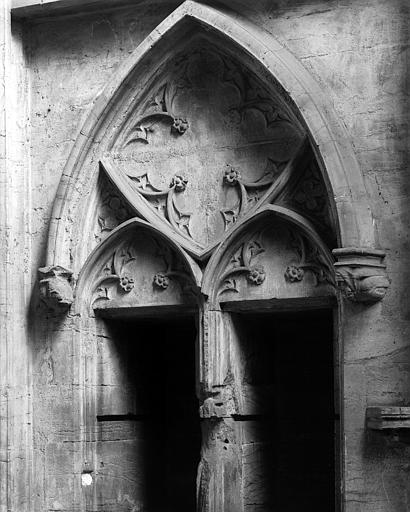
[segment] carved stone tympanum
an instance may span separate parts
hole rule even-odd
[[[386,267],[383,262],[385,255],[383,251],[374,249],[360,248],[342,248],[333,250],[333,254],[337,259],[335,265],[337,286],[341,291],[344,297],[355,302],[368,303],[378,302],[384,298],[390,283],[387,277]]]
[[[48,266],[39,269],[39,283],[40,297],[51,309],[58,310],[65,310],[69,308],[73,301],[72,276],[72,271],[57,265],[58,266]]]

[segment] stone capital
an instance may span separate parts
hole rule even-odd
[[[57,265],[40,268],[38,271],[39,275],[39,289],[41,298],[49,308],[58,311],[66,310],[70,307],[73,301],[72,276],[72,271]]]
[[[387,276],[386,267],[384,263],[385,252],[377,249],[351,247],[332,250],[337,261],[334,263],[337,286],[345,298],[355,302],[366,303],[374,303],[383,299],[386,293],[390,283]]]

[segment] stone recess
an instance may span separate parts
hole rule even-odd
[[[141,336],[150,337],[150,324],[140,330],[138,322],[196,317],[196,389],[202,428],[202,445],[197,475],[198,510],[208,512],[265,510],[270,497],[262,462],[273,441],[260,425],[270,403],[279,399],[270,387],[252,383],[253,348],[240,315],[302,311],[328,310],[327,326],[333,318],[338,500],[335,510],[349,512],[400,512],[408,509],[408,469],[406,437],[396,431],[409,428],[410,364],[408,297],[410,273],[407,269],[410,226],[408,158],[408,4],[407,0],[285,1],[224,1],[209,5],[193,1],[146,1],[6,0],[0,6],[0,350],[0,512],[99,510],[117,512],[144,507],[143,470],[135,454],[143,456],[146,414],[140,388],[132,388],[132,359]],[[166,385],[172,411],[178,410],[185,385],[173,391],[170,380]],[[319,437],[322,412],[313,407]],[[313,344],[316,333],[312,319],[308,338]],[[161,343],[161,333],[151,333],[155,343]]]

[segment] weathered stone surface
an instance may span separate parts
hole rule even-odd
[[[1,6],[0,55],[0,232],[3,237],[0,246],[0,385],[0,511],[87,510],[130,510],[137,507],[144,477],[136,461],[141,446],[137,430],[125,422],[96,422],[97,415],[127,415],[135,393],[115,348],[126,335],[111,335],[106,320],[95,318],[92,309],[94,279],[125,240],[119,240],[109,255],[97,248],[123,223],[136,216],[158,215],[134,202],[134,191],[120,187],[120,172],[141,180],[147,170],[162,203],[175,199],[168,207],[173,219],[157,217],[169,240],[182,224],[178,243],[198,259],[195,264],[180,251],[180,261],[198,295],[185,294],[151,244],[140,233],[132,240],[141,259],[129,261],[130,277],[110,266],[105,305],[117,317],[134,315],[137,301],[149,315],[160,306],[198,314],[198,393],[203,421],[203,446],[198,473],[199,511],[264,511],[264,475],[260,465],[262,432],[241,417],[261,412],[262,393],[232,370],[243,355],[237,342],[241,333],[230,312],[219,310],[224,301],[242,303],[246,311],[269,310],[282,298],[309,308],[309,299],[333,296],[334,286],[315,283],[315,275],[285,234],[294,227],[289,218],[272,221],[263,244],[237,255],[240,245],[251,241],[245,232],[230,240],[239,246],[221,246],[216,274],[206,270],[208,250],[225,232],[226,225],[241,222],[236,200],[255,198],[262,177],[266,158],[296,159],[294,180],[289,179],[283,193],[269,200],[304,217],[322,241],[321,254],[345,247],[382,249],[391,286],[382,301],[369,300],[374,282],[358,291],[353,283],[376,277],[372,274],[353,275],[351,290],[357,301],[339,304],[336,332],[336,413],[341,413],[343,502],[345,512],[400,512],[408,509],[408,445],[388,436],[369,435],[366,429],[366,407],[404,407],[410,403],[409,325],[408,298],[410,273],[407,269],[410,229],[408,158],[408,3],[404,0],[381,0],[242,2],[221,2],[217,9],[189,2],[183,8],[188,17],[167,35],[178,13],[160,25],[182,2],[137,2],[130,6],[66,17],[36,18],[10,30],[9,1]],[[306,176],[297,162],[297,137],[290,136],[291,129],[273,129],[262,124],[255,109],[247,112],[244,125],[235,133],[233,123],[239,96],[233,85],[239,78],[221,74],[218,53],[228,56],[229,72],[259,79],[264,96],[282,100],[313,143],[300,159],[314,162]],[[175,61],[194,30],[206,40],[207,50],[198,57],[203,79],[178,92],[175,111],[156,125],[142,123],[139,116],[152,92],[158,92],[166,78],[180,76]],[[38,306],[38,292],[32,293],[38,267],[59,265],[70,270],[79,286],[73,308],[67,316]],[[127,133],[127,128],[135,127],[140,137],[125,152],[111,143]],[[239,285],[223,292],[224,300],[213,300],[221,281],[232,279]],[[141,42],[140,59],[135,70],[125,61]],[[317,249],[317,239],[306,226],[295,230]],[[57,2],[44,2],[37,12],[58,13]],[[199,47],[192,45],[184,54],[191,63]],[[24,16],[30,15],[29,2],[19,2]],[[82,485],[82,474],[91,475],[91,485]],[[386,279],[382,261],[376,278]],[[177,214],[175,205],[193,218]],[[333,108],[338,122],[328,121]],[[95,259],[83,264],[94,249]],[[191,17],[204,17],[196,26]],[[293,143],[281,149],[285,138]],[[59,7],[71,9],[65,0]],[[239,494],[244,481],[245,497]]]

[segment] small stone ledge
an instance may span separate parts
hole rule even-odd
[[[383,299],[386,293],[390,283],[387,276],[386,267],[384,263],[385,253],[381,250],[366,248],[351,247],[332,250],[333,254],[337,260],[334,265],[335,269],[337,286],[345,298],[354,302],[365,303],[374,303]]]
[[[39,279],[39,290],[42,301],[51,309],[55,311],[64,311],[68,309],[73,302],[72,271],[58,265],[54,266],[49,266],[38,269]]]
[[[389,431],[387,432],[407,430],[410,432],[410,407],[392,406],[373,406],[366,409],[366,425],[368,430],[383,431]]]

